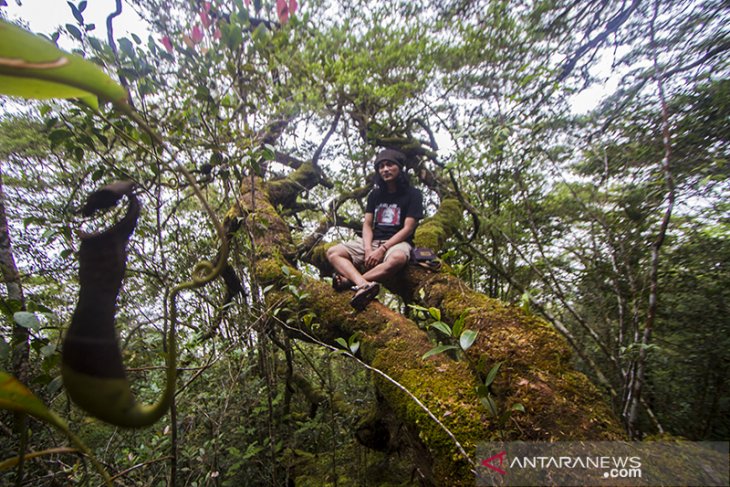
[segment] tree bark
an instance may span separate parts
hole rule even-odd
[[[0,167],[0,268],[7,291],[8,300],[15,303],[19,310],[25,310],[25,299],[19,273],[14,258],[6,213],[5,198],[3,187],[2,172]],[[28,384],[29,338],[29,330],[14,323],[11,342],[12,374],[24,384]]]

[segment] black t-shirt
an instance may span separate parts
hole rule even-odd
[[[366,213],[373,213],[373,240],[387,240],[403,228],[406,217],[412,217],[418,220],[423,218],[423,198],[421,193],[417,188],[409,187],[405,190],[394,193],[390,193],[379,188],[374,189],[368,196],[366,208]],[[413,234],[406,240],[411,243]]]

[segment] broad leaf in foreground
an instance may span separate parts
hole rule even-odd
[[[124,105],[127,94],[123,88],[106,74],[96,65],[77,55],[64,52],[42,37],[33,34],[13,24],[0,20],[0,94],[29,98],[43,99],[54,98],[78,98],[91,107],[98,108],[98,99]]]

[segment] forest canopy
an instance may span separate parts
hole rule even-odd
[[[727,441],[729,436],[730,264],[730,152],[729,9],[723,1],[521,2],[478,0],[385,2],[310,0],[118,0],[106,19],[107,36],[85,17],[87,1],[67,2],[74,21],[38,35],[65,46],[118,82],[121,99],[28,101],[0,96],[0,262],[4,285],[0,294],[0,366],[54,413],[41,420],[62,422],[87,450],[36,420],[0,411],[1,461],[29,452],[28,458],[3,464],[3,483],[51,485],[107,481],[127,485],[474,485],[475,446],[489,440],[589,440],[678,438]],[[373,186],[373,159],[383,147],[404,152],[408,177],[424,193],[426,214],[416,233],[416,245],[433,249],[442,262],[438,271],[411,265],[360,314],[347,306],[351,293],[333,291],[326,249],[361,230],[365,199]],[[140,211],[126,250],[126,267],[111,269],[108,257],[99,258],[100,291],[114,272],[123,280],[104,317],[138,402],[152,403],[169,391],[159,420],[141,429],[126,429],[95,419],[76,403],[74,387],[102,394],[103,383],[73,382],[62,369],[87,357],[65,341],[81,295],[92,296],[79,277],[83,236],[116,228],[139,200]],[[119,195],[123,203],[100,216],[83,214],[88,195],[116,181],[132,181]],[[132,11],[148,22],[147,30],[124,37],[113,34],[119,14]],[[583,107],[585,92],[602,93],[600,102]],[[0,18],[24,26],[24,19],[9,19],[0,0]]]

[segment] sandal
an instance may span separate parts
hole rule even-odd
[[[372,283],[365,285],[358,288],[357,292],[350,302],[350,305],[357,310],[360,311],[364,310],[367,305],[377,296],[380,290],[380,284],[376,283]]]
[[[354,283],[340,274],[335,272],[332,277],[332,286],[335,291],[340,292],[350,290],[354,287]]]

